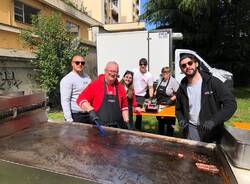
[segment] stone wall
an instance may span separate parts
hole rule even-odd
[[[97,76],[97,57],[96,46],[94,45],[83,45],[89,48],[89,51],[87,56],[86,57],[86,61],[85,72],[89,75],[92,80],[96,78]]]
[[[34,79],[35,71],[33,66],[31,65],[29,60],[21,58],[0,57],[0,93],[12,92],[17,91],[24,91],[25,93],[29,93],[39,88],[38,87],[38,86]]]

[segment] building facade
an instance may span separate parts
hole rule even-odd
[[[104,24],[109,24],[124,23],[135,22],[139,20],[140,10],[140,1],[138,0],[73,0],[75,4],[79,7],[84,7],[87,14],[100,22]]]
[[[61,0],[5,0],[0,2],[0,94],[9,91],[31,91],[37,88],[36,84],[33,80],[35,71],[33,66],[30,64],[30,60],[35,59],[35,56],[29,48],[24,46],[23,42],[20,39],[20,34],[22,29],[28,29],[31,25],[31,15],[39,13],[48,16],[55,12],[60,13],[65,24],[65,27],[76,34],[82,43],[89,47],[90,52],[88,57],[95,62],[95,63],[90,62],[89,70],[94,70],[96,66],[96,56],[95,45],[91,40],[91,28],[94,26],[101,26],[103,24],[73,7]]]

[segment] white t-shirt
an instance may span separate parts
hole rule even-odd
[[[200,124],[199,117],[199,115],[201,107],[201,93],[202,79],[196,82],[196,83],[192,85],[188,85],[187,88],[187,92],[189,100],[189,115],[190,119],[189,122],[194,125],[196,125],[196,126]]]
[[[144,96],[146,95],[147,87],[149,86],[153,86],[153,84],[154,80],[152,75],[151,73],[147,71],[146,73],[141,73],[139,69],[135,69],[137,70],[134,70],[134,77],[133,81],[134,85],[135,95],[140,96]]]

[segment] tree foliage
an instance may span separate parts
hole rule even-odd
[[[140,17],[150,23],[156,24],[158,28],[172,28],[176,32],[182,32],[184,36],[181,47],[193,49],[201,53],[201,55],[213,63],[219,63],[221,68],[222,67],[226,68],[237,74],[242,68],[249,72],[250,70],[247,57],[250,50],[250,40],[249,36],[250,30],[250,0],[152,0],[147,2],[144,7],[145,13]],[[232,66],[229,69],[228,66]]]
[[[61,14],[54,14],[50,16],[44,16],[40,14],[32,17],[32,25],[31,29],[22,31],[21,36],[25,43],[34,49],[36,55],[36,59],[32,63],[36,66],[37,70],[37,74],[36,78],[42,88],[48,92],[50,99],[53,105],[57,105],[56,102],[57,97],[56,97],[59,86],[60,81],[63,76],[69,71],[70,67],[70,60],[74,53],[80,53],[86,56],[87,48],[79,46],[79,42],[74,34],[66,30],[65,25],[61,18]]]

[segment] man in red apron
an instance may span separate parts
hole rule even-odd
[[[105,68],[105,74],[99,75],[97,79],[90,83],[87,87],[79,96],[77,100],[77,104],[83,109],[89,113],[90,119],[92,122],[99,121],[102,125],[107,126],[122,128],[126,128],[128,121],[128,106],[127,102],[126,93],[123,85],[120,84],[117,79],[119,70],[118,63],[111,61],[113,62],[108,62]]]

